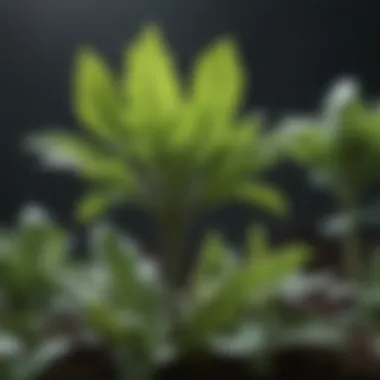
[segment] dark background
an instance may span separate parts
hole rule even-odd
[[[0,167],[1,171],[0,194],[0,222],[10,223],[19,209],[27,202],[34,201],[45,205],[64,224],[76,230],[71,214],[72,205],[82,191],[82,185],[68,176],[44,174],[40,172],[31,158],[26,156],[21,149],[22,137],[32,131],[54,124],[75,126],[69,107],[69,74],[73,53],[78,45],[89,44],[98,48],[116,65],[122,48],[147,20],[158,22],[164,27],[167,36],[178,55],[182,66],[186,68],[197,50],[219,35],[229,33],[239,39],[251,76],[251,90],[248,100],[249,107],[266,109],[273,120],[287,112],[314,111],[329,84],[336,78],[346,74],[358,76],[368,94],[372,96],[380,95],[380,59],[378,55],[380,32],[380,2],[375,0],[159,0],[0,0]],[[291,195],[295,205],[294,219],[286,225],[276,224],[279,229],[294,226],[312,226],[317,219],[333,208],[328,197],[310,186],[300,171],[290,168],[279,170],[271,177]],[[253,220],[255,213],[235,206],[216,214],[203,222],[220,228],[236,241],[241,239],[244,225]],[[145,218],[133,209],[117,211],[115,217],[134,234],[149,240],[148,226]]]

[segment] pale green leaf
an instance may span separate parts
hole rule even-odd
[[[354,103],[358,100],[360,93],[360,87],[358,83],[354,79],[345,78],[335,81],[328,91],[323,102],[323,115],[327,123],[326,127],[335,128],[337,124],[339,124],[342,113],[350,104]]]
[[[135,190],[137,185],[134,173],[127,163],[116,155],[110,153],[106,153],[92,143],[65,131],[50,131],[31,137],[28,142],[28,148],[39,157],[43,165],[49,168],[64,170],[69,170],[82,176],[87,179],[98,182],[114,183],[123,185],[131,191]]]

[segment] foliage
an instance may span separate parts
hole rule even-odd
[[[56,290],[53,285],[52,279],[66,264],[67,259],[68,241],[67,236],[39,209],[30,206],[22,212],[17,229],[2,232],[1,237],[0,275],[1,281],[3,326],[10,325],[18,331],[25,333],[29,330],[25,323],[42,310],[47,307],[56,294]]]
[[[347,193],[356,200],[365,188],[379,178],[379,172],[375,164],[378,160],[380,152],[380,113],[377,107],[368,105],[360,95],[359,89],[354,82],[345,80],[337,83],[333,86],[326,99],[320,116],[315,118],[292,120],[286,121],[282,130],[279,134],[283,148],[296,160],[306,166],[321,173],[326,178],[337,197],[343,197]]]
[[[281,129],[272,133],[261,130],[259,117],[242,116],[247,78],[236,43],[231,38],[222,38],[201,52],[196,58],[188,80],[181,78],[174,57],[158,28],[149,25],[124,52],[120,73],[116,74],[100,54],[89,48],[79,49],[75,62],[72,103],[74,113],[82,131],[73,133],[61,129],[42,133],[28,139],[29,146],[47,167],[72,171],[89,183],[89,191],[79,203],[76,216],[84,223],[92,222],[105,214],[111,206],[132,201],[148,211],[156,222],[163,263],[149,259],[127,235],[111,225],[99,223],[91,228],[90,263],[80,264],[69,258],[68,236],[50,219],[32,209],[23,214],[16,229],[5,231],[0,238],[0,315],[2,323],[0,334],[0,375],[11,380],[32,379],[50,363],[70,349],[70,341],[63,339],[43,339],[36,329],[35,321],[45,320],[57,299],[63,297],[85,323],[82,328],[111,345],[121,378],[149,379],[158,363],[195,353],[210,352],[250,358],[258,353],[263,360],[282,344],[289,344],[289,332],[300,339],[333,338],[334,323],[286,314],[278,301],[279,289],[288,275],[298,271],[308,258],[309,248],[302,244],[273,247],[269,242],[267,231],[256,226],[248,230],[243,253],[230,248],[219,234],[209,233],[203,243],[188,284],[180,289],[173,280],[179,272],[188,222],[201,211],[232,201],[258,206],[282,216],[288,212],[286,197],[262,180],[263,174],[284,156],[294,159],[322,178],[327,179],[349,220],[345,237],[350,268],[358,264],[357,219],[356,211],[361,193],[379,176],[376,163],[380,157],[380,113],[362,99],[351,84],[341,83],[333,89],[325,102],[319,117],[291,120]],[[376,320],[377,283],[372,283],[363,290],[363,303],[355,309],[363,320]]]
[[[195,61],[188,83],[181,80],[174,57],[157,27],[149,26],[142,31],[124,53],[121,75],[115,75],[105,60],[94,49],[83,48],[77,53],[73,81],[73,108],[79,123],[86,133],[82,136],[58,130],[46,132],[30,139],[30,145],[46,165],[74,171],[91,183],[90,193],[80,202],[78,211],[80,219],[88,220],[103,213],[113,202],[126,201],[138,202],[155,216],[168,210],[177,208],[191,213],[222,202],[236,200],[262,207],[281,215],[286,211],[285,198],[272,188],[257,181],[252,181],[252,176],[269,167],[275,160],[276,154],[271,147],[271,137],[261,131],[258,118],[241,117],[246,78],[239,52],[234,41],[228,38],[220,39],[201,53]]]
[[[59,297],[58,288],[54,286],[53,280],[68,263],[68,258],[69,241],[66,233],[55,224],[41,208],[31,206],[22,210],[17,227],[2,231],[0,241],[0,290],[1,294],[0,313],[1,320],[0,347],[0,371],[5,378],[22,380],[30,378],[34,373],[38,373],[38,364],[36,360],[47,365],[53,359],[50,354],[50,349],[40,354],[38,358],[33,356],[36,349],[36,353],[48,343],[43,337],[49,320],[54,311],[54,305]]]
[[[259,305],[261,310],[282,279],[299,268],[307,257],[307,249],[304,245],[286,246],[280,249],[268,251],[264,249],[267,244],[260,231],[255,229],[250,234],[247,246],[247,258],[239,263],[234,255],[224,247],[220,238],[211,235],[206,241],[203,249],[200,253],[200,259],[190,286],[189,299],[189,306],[185,326],[182,332],[183,344],[190,345],[198,344],[214,335],[229,329],[242,317],[248,308]]]
[[[312,170],[313,175],[322,180],[331,188],[339,204],[347,226],[344,238],[345,246],[345,256],[347,274],[354,280],[360,279],[363,275],[359,255],[360,250],[358,224],[359,218],[356,214],[363,191],[376,180],[379,179],[379,172],[376,164],[380,157],[380,113],[377,107],[367,104],[360,95],[359,90],[354,82],[345,80],[335,84],[324,103],[321,116],[315,118],[292,120],[285,122],[283,127],[278,134],[278,143],[287,155]]]

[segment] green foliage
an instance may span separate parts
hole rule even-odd
[[[75,60],[73,106],[78,122],[85,130],[85,136],[59,131],[43,133],[30,140],[30,145],[47,165],[76,172],[91,184],[91,190],[80,203],[78,212],[81,220],[89,220],[100,215],[116,202],[137,202],[154,214],[171,207],[195,211],[227,201],[241,201],[282,215],[287,211],[285,198],[274,189],[258,182],[258,175],[272,164],[276,154],[270,146],[271,137],[260,130],[258,118],[240,117],[244,95],[246,76],[240,55],[235,42],[228,38],[221,39],[204,50],[196,59],[188,83],[181,82],[174,57],[157,27],[149,26],[142,31],[131,45],[125,49],[121,75],[114,75],[109,66],[99,54],[88,48],[80,50]]]
[[[340,129],[305,129],[295,134],[263,133],[259,117],[242,116],[247,78],[237,45],[231,38],[222,38],[202,51],[197,57],[187,80],[181,79],[174,56],[160,31],[155,26],[147,26],[124,51],[120,72],[116,73],[98,52],[85,47],[78,51],[73,72],[72,108],[82,133],[75,133],[57,129],[42,133],[29,139],[29,146],[47,167],[71,171],[89,183],[89,188],[77,207],[77,218],[85,223],[103,216],[114,204],[135,202],[150,212],[157,224],[157,230],[167,263],[177,272],[182,252],[188,219],[200,211],[228,202],[242,202],[247,205],[259,206],[281,217],[288,212],[287,200],[280,192],[262,181],[261,175],[276,163],[283,150],[303,162],[343,178],[342,167],[349,161],[338,142],[342,133]],[[267,230],[256,227],[248,231],[243,257],[238,257],[217,234],[210,234],[202,247],[188,287],[179,290],[165,277],[176,273],[167,274],[158,263],[150,261],[125,235],[107,224],[93,229],[90,263],[82,265],[67,260],[67,240],[65,235],[52,221],[23,218],[18,229],[3,235],[0,260],[1,291],[5,287],[7,306],[11,305],[11,317],[6,318],[6,329],[26,335],[32,316],[44,314],[53,298],[62,295],[96,335],[113,346],[123,378],[147,378],[158,360],[169,360],[173,355],[205,350],[217,350],[215,345],[222,341],[244,355],[250,355],[255,348],[242,338],[244,334],[257,342],[258,323],[266,325],[265,336],[274,325],[271,320],[275,293],[284,277],[300,268],[307,257],[308,248],[300,244],[274,248],[269,244]],[[23,363],[19,379],[25,379],[68,350],[68,340],[62,339],[31,346],[20,357]],[[367,110],[358,120],[350,116],[353,126],[367,120]],[[337,158],[337,163],[331,163],[332,146]],[[359,170],[351,163],[353,174]],[[295,142],[302,143],[302,151]]]
[[[53,280],[68,265],[68,239],[66,233],[59,228],[42,210],[36,207],[29,207],[23,209],[18,221],[17,228],[2,231],[0,239],[0,311],[1,324],[0,339],[0,375],[6,379],[26,380],[35,378],[41,367],[33,357],[32,353],[40,344],[44,345],[43,338],[45,325],[39,321],[47,321],[54,304],[59,296],[59,292]],[[51,355],[46,351],[39,355],[38,362],[43,362],[47,365],[51,363]]]
[[[309,168],[325,173],[334,191],[339,192],[348,192],[357,198],[365,188],[379,178],[379,172],[375,163],[378,161],[380,153],[380,113],[377,108],[368,104],[364,101],[354,83],[348,82],[339,82],[333,87],[325,101],[321,116],[316,118],[292,120],[285,123],[285,127],[278,136],[280,143],[290,156]]]
[[[109,226],[101,226],[94,232],[92,254],[93,264],[85,267],[71,267],[56,278],[57,283],[65,293],[69,295],[76,303],[83,313],[86,320],[104,338],[117,345],[121,342],[132,342],[136,345],[150,349],[155,343],[156,335],[160,334],[162,313],[160,306],[162,302],[162,284],[158,270],[154,263],[146,258],[124,237]]]
[[[22,213],[17,229],[3,232],[1,237],[0,266],[1,289],[4,295],[5,320],[14,325],[18,320],[17,315],[22,316],[26,311],[35,312],[48,303],[55,292],[51,280],[65,265],[67,258],[68,241],[65,233],[61,230],[39,210],[35,208],[28,208]]]
[[[360,198],[364,190],[379,178],[380,172],[376,164],[380,158],[380,113],[377,107],[367,104],[361,96],[357,87],[354,82],[344,81],[335,85],[330,92],[324,103],[321,116],[307,120],[290,121],[278,134],[278,143],[286,153],[290,157],[312,170],[313,174],[324,180],[332,190],[340,205],[343,216],[347,224],[343,240],[345,247],[345,258],[346,272],[351,279],[359,280],[363,276],[360,258],[359,231],[357,211],[359,207]]]
[[[262,229],[253,229],[249,234],[246,259],[240,262],[218,237],[211,235],[206,241],[200,255],[199,264],[195,271],[189,294],[188,307],[183,328],[180,334],[183,346],[193,349],[199,345],[203,345],[216,334],[222,333],[234,326],[249,308],[259,303],[261,310],[264,303],[270,299],[276,287],[284,277],[299,269],[307,257],[308,248],[302,245],[286,246],[281,248],[268,250],[269,246]]]

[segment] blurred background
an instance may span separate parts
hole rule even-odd
[[[117,68],[122,47],[129,42],[146,22],[153,21],[162,26],[185,73],[197,51],[220,35],[229,34],[235,36],[240,43],[250,75],[250,91],[247,98],[247,109],[260,110],[266,114],[268,128],[284,115],[301,112],[312,112],[316,110],[324,93],[333,80],[346,75],[358,77],[370,98],[380,96],[380,57],[378,53],[380,32],[380,2],[372,0],[185,0],[0,0],[0,165],[1,171],[0,194],[0,223],[10,223],[24,204],[32,201],[46,206],[58,220],[80,236],[81,231],[72,219],[72,206],[83,190],[83,185],[70,176],[43,173],[22,150],[22,138],[30,132],[55,125],[76,126],[70,111],[69,92],[69,77],[74,51],[79,46],[85,44],[98,48]],[[301,171],[285,164],[269,176],[288,193],[294,204],[294,217],[286,223],[272,220],[250,210],[239,207],[229,207],[204,217],[197,226],[194,237],[207,226],[221,229],[233,243],[241,243],[246,225],[257,219],[266,221],[271,225],[275,237],[288,233],[299,236],[310,234],[319,218],[334,210],[334,206],[327,194],[310,185]],[[132,208],[115,211],[113,217],[154,251],[151,227],[146,217]]]

